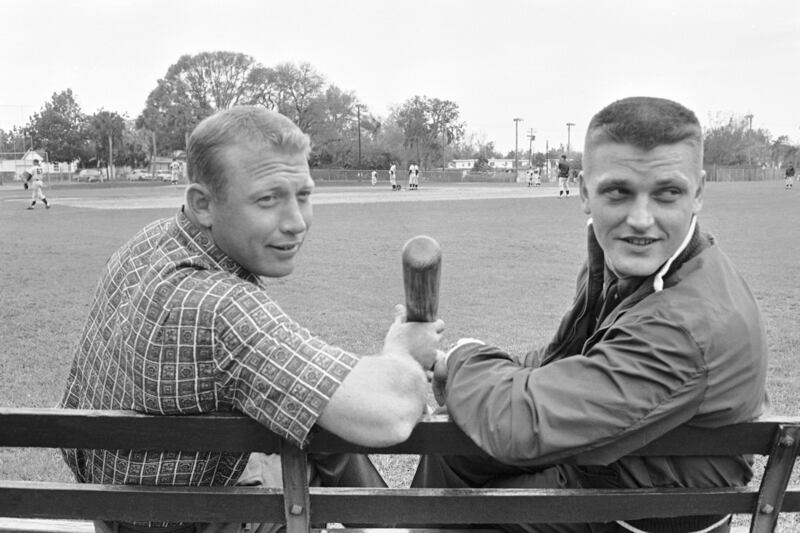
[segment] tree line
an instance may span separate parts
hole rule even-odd
[[[453,159],[477,159],[476,170],[486,166],[489,158],[504,157],[484,135],[467,132],[457,103],[450,100],[416,95],[391,108],[386,117],[375,114],[351,91],[343,89],[328,80],[308,63],[282,63],[269,68],[243,53],[217,51],[182,56],[167,71],[147,97],[143,111],[135,120],[113,111],[101,109],[90,115],[83,113],[70,88],[56,94],[30,117],[27,125],[0,132],[0,152],[19,152],[32,147],[46,152],[50,161],[79,161],[82,166],[103,166],[112,159],[116,165],[146,167],[155,155],[170,155],[185,148],[189,134],[198,122],[217,111],[236,105],[261,105],[287,116],[312,138],[311,167],[327,168],[387,169],[392,162],[417,161],[422,168],[440,168]],[[785,135],[773,140],[768,130],[749,128],[746,119],[720,116],[705,132],[705,163],[727,165],[780,165],[796,161],[799,149]],[[564,151],[562,146],[552,148],[549,154],[511,151],[504,155],[540,164],[547,158],[557,157]]]

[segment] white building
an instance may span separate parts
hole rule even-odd
[[[43,156],[38,152],[33,150],[29,150],[19,159],[0,159],[0,172],[7,176],[12,175],[14,180],[21,180],[22,172],[33,166],[33,160],[39,160],[46,174],[57,173],[74,173],[77,169],[77,162],[47,162]]]
[[[489,158],[488,163],[489,167],[495,170],[505,170],[512,171],[514,168],[514,159],[502,158]],[[455,159],[448,163],[448,168],[460,170],[468,170],[472,169],[477,159]],[[521,158],[517,160],[519,169],[528,168],[529,164],[529,160]]]

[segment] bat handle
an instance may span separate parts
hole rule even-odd
[[[433,238],[422,235],[414,237],[405,243],[402,254],[403,276],[406,303],[407,321],[412,322],[430,322],[436,320],[438,309],[440,276],[441,268],[441,250],[439,245]]]

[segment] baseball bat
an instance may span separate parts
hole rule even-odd
[[[427,236],[422,235],[411,238],[404,244],[402,254],[403,276],[407,316],[407,322],[430,322],[436,320],[438,309],[440,273],[441,269],[441,250],[437,241]]]

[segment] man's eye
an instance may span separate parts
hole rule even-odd
[[[628,191],[622,188],[616,187],[611,187],[602,192],[610,198],[614,200],[622,199],[628,196]]]
[[[659,201],[673,201],[677,199],[681,196],[683,191],[678,188],[666,188],[668,189],[663,189],[657,192],[656,197]]]
[[[303,201],[307,201],[310,197],[312,193],[312,191],[308,190],[304,191],[298,191],[297,196],[298,200]]]
[[[275,195],[266,195],[259,198],[258,201],[259,204],[267,206],[273,205],[275,204],[277,200],[277,196]]]

